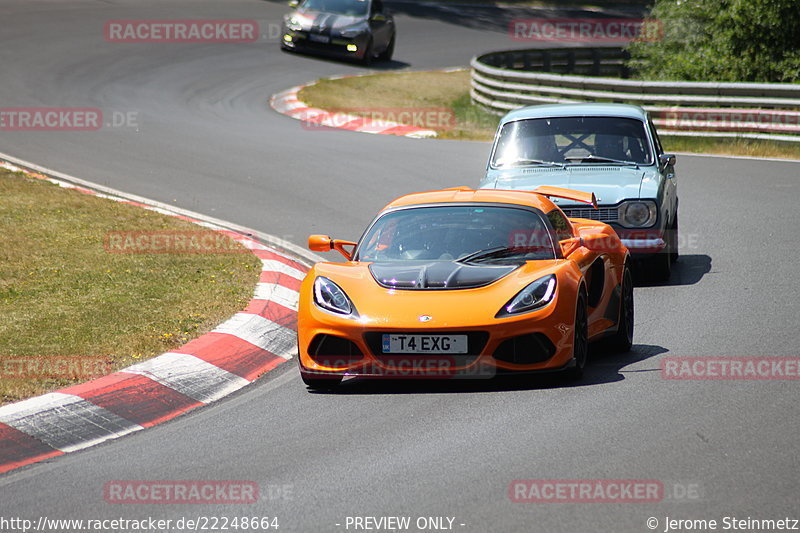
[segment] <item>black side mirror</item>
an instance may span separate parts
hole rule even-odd
[[[659,164],[661,168],[665,168],[669,166],[674,166],[676,162],[676,156],[673,154],[661,154],[659,157]]]

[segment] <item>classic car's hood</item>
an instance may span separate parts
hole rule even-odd
[[[374,263],[369,266],[370,272],[377,283],[384,287],[389,288],[419,290],[439,290],[473,288],[485,286],[504,277],[520,266],[518,265],[475,265],[460,263],[453,261],[443,261],[415,262],[396,262]]]
[[[480,184],[480,188],[520,190],[532,190],[541,185],[548,185],[595,193],[599,204],[614,205],[625,199],[639,199],[643,182],[656,181],[657,173],[648,167],[641,168],[621,166],[576,165],[563,168],[542,166],[497,170],[490,170]],[[576,203],[560,199],[559,205],[570,205]]]
[[[286,16],[287,20],[292,19],[301,26],[304,31],[313,31],[319,33],[325,33],[336,32],[357,23],[366,21],[366,17],[360,17],[336,14],[317,11],[308,10],[306,11],[298,11]]]

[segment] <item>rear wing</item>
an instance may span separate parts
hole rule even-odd
[[[549,198],[554,197],[572,200],[592,205],[596,209],[598,209],[596,197],[594,193],[586,192],[563,188],[550,186],[540,186],[531,192],[533,192]]]

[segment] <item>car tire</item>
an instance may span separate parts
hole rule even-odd
[[[662,282],[668,281],[670,277],[672,264],[674,260],[673,257],[677,252],[677,241],[675,232],[669,229],[664,233],[665,237],[666,245],[664,249],[645,260],[643,265],[646,277],[651,281]]]
[[[621,288],[617,330],[609,340],[609,346],[613,351],[621,353],[628,352],[633,346],[634,314],[633,279],[630,270],[626,264],[623,274]]]
[[[574,365],[566,371],[566,375],[569,380],[577,380],[582,378],[589,354],[588,327],[588,318],[587,299],[585,294],[581,292],[577,301],[574,327],[573,344],[573,355]]]
[[[392,60],[393,55],[395,46],[395,35],[393,35],[386,49],[380,54],[379,59],[382,61],[388,62]]]
[[[679,256],[679,249],[678,226],[678,214],[676,213],[672,228],[671,229],[671,236],[672,248],[670,256],[671,262],[674,263],[678,260]]]
[[[374,55],[374,42],[371,36],[366,46],[364,56],[361,62],[367,67],[371,66],[375,58]]]
[[[323,377],[317,374],[309,374],[301,370],[300,373],[302,380],[307,387],[313,390],[334,390],[342,381],[344,376],[339,376]]]

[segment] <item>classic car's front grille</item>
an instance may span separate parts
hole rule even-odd
[[[574,218],[582,218],[596,220],[608,223],[609,222],[616,222],[618,219],[618,208],[614,207],[610,208],[604,208],[602,207],[598,209],[590,208],[561,208],[567,217]]]

